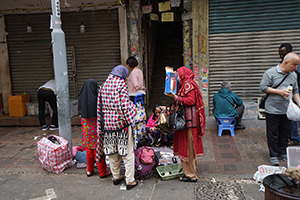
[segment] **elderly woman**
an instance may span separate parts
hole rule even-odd
[[[184,176],[180,177],[180,181],[189,182],[197,182],[197,174],[196,169],[197,161],[196,156],[203,156],[204,154],[202,139],[205,133],[205,113],[201,94],[197,83],[193,80],[194,74],[191,70],[185,67],[181,67],[177,70],[178,74],[178,83],[179,83],[177,96],[175,93],[165,94],[174,98],[174,106],[177,100],[182,101],[184,106],[186,110],[186,128],[179,131],[175,130],[174,135],[173,145],[174,155],[178,155],[181,161],[182,166],[184,174]]]
[[[135,166],[134,141],[131,127],[134,123],[134,119],[136,111],[136,107],[129,98],[127,88],[125,81],[129,70],[123,65],[117,65],[111,72],[106,80],[102,85],[99,91],[98,96],[97,118],[98,134],[104,134],[103,148],[105,155],[109,155],[110,168],[114,178],[113,185],[119,185],[124,178],[120,175],[121,161],[122,157],[125,164],[125,172],[127,191],[139,184],[134,180]]]

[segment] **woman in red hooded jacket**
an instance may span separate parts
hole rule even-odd
[[[205,155],[204,154],[202,139],[205,133],[205,114],[203,102],[201,93],[197,84],[194,80],[194,73],[189,69],[185,67],[181,67],[177,70],[178,74],[178,83],[179,83],[177,95],[173,93],[165,94],[174,98],[174,106],[178,98],[180,104],[181,100],[186,110],[186,129],[179,131],[175,130],[173,143],[174,155],[179,156],[183,170],[185,176],[180,177],[180,181],[191,182],[197,182],[197,174],[196,169],[197,161],[196,157]]]

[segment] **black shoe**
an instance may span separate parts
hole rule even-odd
[[[43,125],[42,127],[42,131],[48,130],[49,127],[47,125]]]
[[[237,130],[241,130],[245,129],[245,126],[243,125],[236,125],[235,128]]]

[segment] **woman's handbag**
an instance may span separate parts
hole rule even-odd
[[[170,127],[171,127],[176,130],[181,130],[185,129],[186,122],[185,117],[185,106],[184,108],[182,101],[182,97],[181,99],[181,103],[182,104],[178,105],[178,99],[181,97],[179,97],[176,102],[176,106],[174,108],[170,118]]]
[[[270,94],[265,94],[261,99],[259,102],[259,108],[264,109],[265,109],[265,103],[269,95]],[[273,87],[275,90],[278,86],[279,87],[289,74],[288,72],[286,76],[285,74],[285,76],[277,86]]]

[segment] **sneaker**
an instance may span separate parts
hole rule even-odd
[[[270,160],[271,165],[275,166],[279,166],[280,165],[279,161],[277,157],[271,157]]]
[[[49,127],[47,125],[43,125],[42,127],[42,131],[48,130]]]
[[[287,161],[287,155],[285,154],[277,156],[284,161]]]
[[[237,130],[241,130],[245,129],[245,126],[243,125],[236,125],[235,128]]]
[[[58,126],[56,125],[50,125],[50,130],[57,130],[58,128]]]

